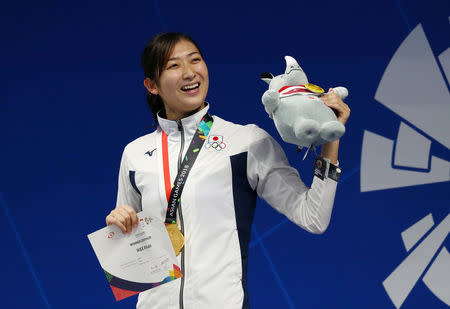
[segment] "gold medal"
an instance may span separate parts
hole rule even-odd
[[[304,85],[306,89],[307,89],[315,93],[324,93],[324,90],[320,87],[316,85],[309,83]]]
[[[182,249],[184,245],[184,237],[180,230],[179,229],[177,224],[175,223],[171,223],[173,224],[167,224],[165,225],[167,230],[174,249],[176,255],[178,256]]]

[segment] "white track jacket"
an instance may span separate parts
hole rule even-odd
[[[177,222],[185,237],[185,246],[181,254],[177,257],[182,269],[183,277],[139,294],[137,308],[148,309],[211,309],[222,308],[233,309],[250,308],[247,290],[247,266],[251,227],[257,195],[296,224],[311,233],[323,233],[329,224],[337,183],[329,178],[321,179],[314,177],[311,189],[302,182],[296,169],[290,166],[280,145],[267,133],[255,125],[240,126],[214,116],[214,124],[187,179],[181,198],[181,207],[177,212],[178,218]],[[200,111],[177,122],[159,118],[159,127],[154,132],[136,139],[125,147],[120,165],[117,205],[129,204],[138,212],[144,209],[149,210],[155,218],[165,221],[167,203],[164,184],[161,133],[163,129],[168,135],[169,166],[171,182],[175,180],[179,162],[184,156],[200,121],[209,108],[208,105]]]

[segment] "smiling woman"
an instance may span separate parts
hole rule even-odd
[[[297,171],[290,166],[280,145],[267,133],[255,125],[240,126],[209,114],[210,105],[205,101],[209,85],[208,70],[197,44],[187,35],[176,33],[166,33],[155,36],[146,47],[142,56],[142,64],[145,75],[144,85],[148,91],[148,104],[158,125],[155,131],[129,143],[123,152],[119,175],[119,182],[116,208],[106,217],[106,223],[116,225],[125,233],[130,233],[137,225],[137,212],[144,210],[157,220],[165,222],[183,277],[146,291],[140,291],[137,308],[192,309],[228,308],[237,309],[250,307],[247,285],[247,270],[250,235],[257,195],[262,198],[297,225],[312,233],[323,233],[329,224],[337,183],[327,176],[315,177],[310,189],[300,179]],[[338,112],[344,113],[343,103],[330,93]],[[336,159],[338,144],[334,144],[330,151]],[[329,160],[324,160],[325,172],[329,167]],[[150,150],[157,155],[148,155]]]
[[[174,120],[183,118],[203,108],[209,85],[209,80],[207,66],[197,45],[192,39],[186,35],[177,33],[170,33],[168,34],[159,35],[152,39],[143,52],[142,60],[145,76],[144,84],[148,91],[147,100],[156,121],[157,121],[156,113],[162,108],[165,112],[167,119]]]

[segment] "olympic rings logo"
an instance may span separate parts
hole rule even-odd
[[[217,135],[213,135],[215,136],[208,136],[208,141],[205,145],[205,148],[208,149],[215,149],[216,151],[220,151],[226,148],[226,144],[223,141],[223,136]]]

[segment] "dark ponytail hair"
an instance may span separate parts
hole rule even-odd
[[[199,47],[193,39],[187,35],[182,33],[161,33],[152,38],[152,39],[146,46],[142,54],[142,67],[144,71],[145,77],[150,79],[158,84],[160,76],[175,46],[178,42],[183,40],[191,42],[198,49],[201,55]],[[163,101],[159,95],[154,95],[149,92],[146,96],[147,103],[152,112],[153,117],[155,121],[155,126],[157,123],[157,113],[162,110],[165,114]]]

